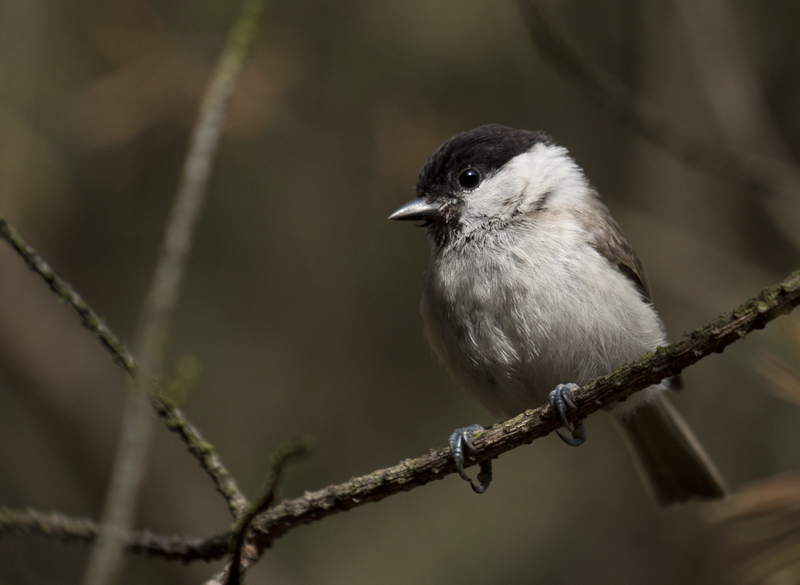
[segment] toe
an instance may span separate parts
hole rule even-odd
[[[479,484],[477,485],[468,477],[464,470],[465,452],[465,447],[471,451],[475,451],[475,447],[472,441],[473,435],[477,432],[485,430],[481,425],[475,424],[470,426],[456,429],[449,437],[448,442],[459,476],[464,480],[469,482],[472,488],[476,493],[481,494],[485,492],[492,480],[491,461],[486,461],[480,462],[480,471],[478,475]]]

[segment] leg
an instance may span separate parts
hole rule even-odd
[[[587,439],[584,425],[582,421],[578,421],[576,425],[572,426],[569,423],[566,416],[566,412],[568,408],[576,408],[571,397],[571,392],[580,388],[575,384],[570,383],[566,384],[560,384],[550,393],[549,397],[550,407],[553,414],[558,413],[566,428],[573,434],[570,440],[557,431],[556,432],[561,439],[570,446],[579,446]]]
[[[465,446],[472,451],[476,449],[472,443],[472,437],[475,432],[486,430],[481,425],[475,424],[468,427],[457,428],[450,436],[448,441],[453,458],[460,476],[464,480],[469,482],[474,492],[480,494],[485,492],[492,480],[491,460],[487,460],[480,462],[480,471],[477,477],[480,485],[476,485],[466,474],[464,470],[464,454]]]

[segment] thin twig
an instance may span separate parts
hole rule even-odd
[[[26,242],[15,228],[8,223],[6,219],[0,216],[0,236],[8,242],[26,262],[30,268],[42,277],[59,297],[78,313],[83,325],[91,331],[112,354],[115,361],[125,369],[129,374],[134,375],[136,370],[136,363],[132,355],[121,341],[106,325],[102,319],[69,284],[57,275],[35,249]]]
[[[765,289],[757,296],[705,326],[688,333],[680,340],[621,367],[616,372],[592,381],[575,394],[576,417],[582,418],[681,371],[712,353],[722,352],[724,348],[755,330],[763,328],[770,321],[800,305],[800,271],[796,271],[778,285]],[[253,524],[251,542],[260,550],[270,546],[275,540],[293,528],[319,520],[333,514],[385,498],[400,492],[410,490],[456,472],[449,450],[440,448],[416,459],[408,459],[391,468],[384,469],[286,501],[257,518]],[[469,465],[497,457],[503,453],[551,433],[564,425],[559,417],[551,415],[547,406],[526,412],[504,423],[496,425],[474,438],[476,452],[469,460]]]
[[[147,408],[149,397],[156,391],[156,380],[161,373],[173,313],[177,303],[197,220],[206,200],[208,181],[212,171],[213,161],[224,123],[228,103],[246,61],[251,53],[266,0],[244,0],[240,14],[230,33],[202,101],[199,115],[193,130],[175,202],[166,229],[159,260],[140,317],[134,347],[140,364],[137,380],[128,385],[120,441],[104,508],[103,519],[104,530],[92,552],[84,581],[85,585],[104,585],[113,581],[123,561],[123,534],[131,529],[138,491],[143,478],[153,431],[153,423]],[[234,509],[238,502],[228,501]]]
[[[276,491],[285,467],[290,461],[310,453],[311,443],[309,439],[291,440],[279,447],[273,455],[267,480],[257,500],[249,506],[248,510],[239,517],[234,526],[231,541],[232,556],[228,571],[228,576],[225,581],[226,585],[239,585],[244,572],[258,557],[260,550],[245,550],[246,539],[251,525],[256,516],[266,511],[274,502]]]
[[[98,335],[106,346],[115,357],[117,362],[135,377],[138,368],[138,364],[126,347],[97,316],[95,312],[74,289],[55,273],[45,261],[4,218],[0,217],[0,233],[24,259],[32,269],[46,281],[56,293],[67,300],[68,304],[82,316],[87,315],[85,322],[87,327]],[[153,407],[170,430],[177,433],[186,444],[188,449],[198,460],[201,466],[210,476],[217,490],[223,495],[234,517],[247,507],[247,501],[229,472],[216,453],[212,445],[205,440],[197,428],[191,424],[181,410],[159,392],[150,395],[150,399]],[[109,344],[106,339],[114,341]]]
[[[0,507],[0,536],[9,534],[24,535],[38,535],[56,539],[65,542],[74,542],[93,543],[97,538],[101,529],[99,524],[87,518],[76,518],[53,512],[45,513],[31,509],[15,510]],[[230,533],[216,535],[203,539],[179,535],[164,536],[152,534],[148,531],[134,531],[125,535],[124,541],[127,552],[159,557],[169,560],[178,560],[187,563],[198,560],[209,561],[221,558],[229,553]]]
[[[225,498],[231,514],[235,516],[247,508],[248,502],[246,498],[239,488],[235,480],[216,452],[212,444],[205,440],[201,433],[186,417],[180,409],[166,398],[162,396],[152,395],[151,404],[170,430],[178,434],[186,445],[190,453],[195,456],[201,466],[211,478],[217,491]]]

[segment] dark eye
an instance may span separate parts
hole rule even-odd
[[[468,190],[476,188],[481,183],[481,175],[477,170],[470,168],[461,172],[458,178],[458,182],[461,187]]]

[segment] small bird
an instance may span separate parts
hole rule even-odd
[[[552,412],[560,416],[573,438],[558,435],[570,445],[579,446],[586,438],[583,422],[569,425],[566,413],[574,406],[570,394],[578,387],[666,343],[663,325],[653,306],[643,267],[614,219],[567,150],[540,131],[520,130],[493,124],[457,134],[442,144],[422,167],[416,187],[417,198],[396,210],[388,219],[419,221],[427,228],[432,248],[421,305],[426,335],[438,357],[455,380],[491,410],[509,418],[549,400]],[[694,498],[707,499],[723,497],[726,489],[723,479],[682,418],[666,399],[662,391],[680,388],[680,379],[675,377],[641,391],[611,410],[632,452],[645,485],[658,503],[669,506]],[[475,491],[483,494],[491,480],[491,467],[484,462],[476,486],[463,471],[464,448],[472,449],[471,435],[484,427],[473,425],[456,430],[450,437],[450,447],[461,477],[470,482]]]

